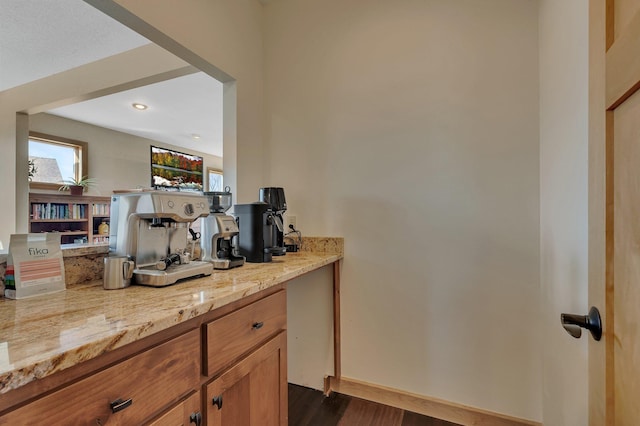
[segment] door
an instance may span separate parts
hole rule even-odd
[[[592,0],[590,14],[590,109],[589,256],[590,266],[589,293],[590,303],[599,307],[603,317],[604,337],[601,342],[589,341],[590,425],[640,425],[640,294],[640,90],[640,0]]]
[[[227,370],[207,385],[205,390],[206,418],[206,426],[232,426],[236,425],[253,426],[286,426],[288,417],[287,408],[286,353],[286,332],[282,332]]]

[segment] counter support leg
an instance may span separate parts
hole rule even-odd
[[[333,311],[334,343],[334,377],[340,380],[341,374],[341,333],[340,310],[340,261],[333,262]]]

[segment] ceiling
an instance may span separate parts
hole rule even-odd
[[[148,40],[81,0],[0,0],[0,91],[5,90],[148,44]],[[182,147],[185,151],[197,151],[222,157],[222,83],[199,71],[190,75],[51,110],[47,113]],[[144,111],[134,110],[131,105],[136,101],[150,107]],[[201,138],[194,139],[194,134]]]

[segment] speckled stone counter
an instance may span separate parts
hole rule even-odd
[[[77,285],[62,292],[20,300],[0,299],[0,395],[35,380],[43,378],[110,351],[171,327],[220,307],[340,260],[343,252],[329,251],[338,246],[329,239],[324,239],[327,250],[316,252],[303,251],[276,258],[270,263],[254,264],[248,263],[241,267],[226,271],[216,271],[209,277],[187,280],[165,288],[134,286],[119,290],[103,290],[101,281],[95,281],[82,285]]]
[[[108,256],[109,249],[108,245],[78,245],[71,244],[63,246],[63,254],[64,262],[66,287],[71,288],[78,284],[84,283],[94,280],[102,279],[104,265],[103,261],[104,257]],[[322,253],[344,253],[344,243],[342,238],[324,237],[308,237],[304,236],[300,245],[300,251]],[[7,258],[7,254],[0,254],[0,299],[4,293],[4,280]]]

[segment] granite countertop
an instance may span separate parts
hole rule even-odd
[[[274,262],[257,264],[247,263],[241,267],[225,271],[215,271],[211,276],[184,281],[164,288],[133,286],[119,290],[104,290],[101,281],[95,281],[56,293],[22,300],[0,299],[0,394],[4,393],[145,337],[260,291],[337,261],[343,257],[341,252],[307,252],[289,253],[285,256],[274,258]]]

